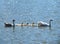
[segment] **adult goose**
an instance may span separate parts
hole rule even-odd
[[[15,25],[15,20],[13,18],[12,22],[13,20],[13,24],[9,23],[4,23],[5,25],[5,27],[14,27]]]
[[[46,26],[51,27],[51,21],[54,21],[52,20],[53,19],[49,20],[49,24],[45,22],[41,21],[38,22],[38,27],[48,27]]]

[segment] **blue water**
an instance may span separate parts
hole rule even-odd
[[[60,44],[60,0],[0,0],[0,44]],[[4,25],[5,22],[9,22],[12,23],[12,19],[15,19],[16,20],[15,23],[23,23],[21,22],[26,23],[28,22],[29,23],[35,22],[36,23],[39,21],[43,21],[49,23],[49,20],[52,19],[53,19],[52,26],[51,28],[47,27],[30,27],[26,26],[24,27],[16,26],[14,29],[13,27],[9,28],[5,28]]]

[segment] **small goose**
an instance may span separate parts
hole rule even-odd
[[[42,27],[40,26],[44,27],[48,27],[46,26],[51,27],[51,21],[54,21],[52,20],[53,19],[49,20],[49,24],[42,21],[39,21],[38,23],[38,27]]]

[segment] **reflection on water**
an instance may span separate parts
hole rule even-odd
[[[60,40],[57,40],[57,44],[60,44]]]
[[[59,33],[58,36],[59,39],[57,40],[57,44],[60,44],[60,35]]]
[[[16,26],[12,27],[13,29],[13,33],[15,31],[15,27]]]
[[[12,31],[11,35],[8,31],[9,35],[6,37],[10,36],[12,37],[8,39],[11,39],[9,40],[10,42],[8,43],[15,44],[56,44],[54,43],[58,41],[56,40],[55,42],[54,38],[55,40],[57,36],[55,32],[54,34],[52,30],[53,27],[31,27],[25,26],[27,27],[11,27],[9,28],[13,30],[9,30]],[[8,28],[9,27],[5,28],[8,29]],[[59,39],[58,42],[59,44]],[[18,28],[19,28],[19,29],[18,30]],[[52,40],[52,41],[51,42],[51,40]],[[28,42],[27,43],[27,41],[28,41]],[[6,43],[7,43],[7,42],[6,41]]]

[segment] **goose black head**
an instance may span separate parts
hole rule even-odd
[[[50,21],[53,21],[51,18]]]
[[[15,21],[13,18],[13,23]]]

